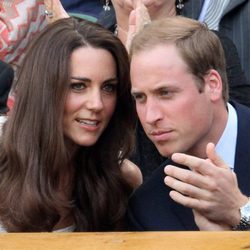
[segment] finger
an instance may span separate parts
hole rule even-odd
[[[135,0],[133,3],[133,5],[134,9],[139,8],[137,7],[141,7],[140,6],[142,3],[143,5],[142,0]]]
[[[141,5],[140,3],[136,9],[136,32],[138,32],[143,29],[143,27],[147,24],[151,22],[150,16],[149,15],[148,10],[145,5],[141,3]]]
[[[186,166],[193,171],[200,173],[203,175],[210,175],[214,172],[213,171],[212,167],[214,167],[212,162],[193,156],[181,153],[174,153],[171,158],[173,161],[179,164]]]
[[[186,207],[192,208],[193,209],[197,209],[197,210],[201,209],[201,205],[199,200],[191,197],[186,196],[174,190],[173,190],[169,192],[169,196],[176,202]]]
[[[166,176],[164,180],[165,184],[176,191],[186,196],[193,197],[191,198],[207,200],[209,196],[209,195],[208,191],[205,190],[195,186],[191,185],[187,183],[182,182],[169,176]]]
[[[216,152],[215,149],[215,145],[212,143],[208,143],[206,148],[206,152],[208,159],[212,160],[211,161],[215,166],[228,169],[230,167],[226,165],[226,164],[220,157]]]
[[[130,12],[129,19],[129,28],[131,26],[133,29],[136,25],[136,12],[137,11],[133,10]]]
[[[137,14],[135,10],[132,10],[130,13],[129,17],[128,32],[128,36],[134,36],[134,35],[136,32],[136,14]]]
[[[137,11],[133,10],[130,12],[128,28],[128,32],[126,44],[127,51],[129,52],[132,40],[136,32],[136,12]]]
[[[213,188],[213,184],[214,182],[210,178],[199,173],[194,171],[192,171],[174,166],[170,165],[167,165],[164,170],[165,174],[181,181],[197,187],[203,189],[208,190],[212,190]]]

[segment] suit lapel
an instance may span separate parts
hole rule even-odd
[[[174,215],[178,218],[180,223],[182,224],[184,229],[190,231],[194,231],[199,230],[196,224],[195,223],[193,213],[191,209],[183,206],[175,202],[174,202],[172,203],[171,204],[171,208]]]
[[[228,13],[236,7],[241,4],[247,1],[248,0],[230,0],[230,1],[227,7],[223,12],[223,15],[222,16],[226,15]]]
[[[239,187],[242,192],[247,195],[250,196],[250,165],[249,161],[250,157],[250,123],[250,113],[249,108],[248,108],[244,106],[232,103],[234,106],[237,112],[238,118],[238,131],[236,148],[235,163],[235,168],[234,170],[237,176],[238,182]]]

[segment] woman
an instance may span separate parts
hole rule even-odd
[[[14,87],[16,94],[14,106],[4,127],[0,145],[0,170],[1,174],[0,185],[0,219],[3,231],[14,232],[52,231],[56,230],[65,231],[104,231],[119,230],[123,228],[123,219],[126,207],[127,199],[131,189],[123,177],[121,168],[124,168],[124,160],[131,150],[133,129],[133,107],[130,93],[129,64],[126,50],[119,40],[113,34],[96,24],[85,21],[80,23],[71,18],[66,18],[49,25],[31,44],[19,73],[17,82]]]

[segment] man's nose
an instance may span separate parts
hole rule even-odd
[[[145,119],[146,123],[151,124],[153,124],[162,119],[163,113],[162,115],[161,109],[156,100],[152,99],[148,99],[146,104],[145,115]]]

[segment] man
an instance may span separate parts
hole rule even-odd
[[[154,144],[162,156],[171,158],[156,170],[152,175],[134,194],[131,198],[128,211],[128,218],[132,230],[211,230],[246,229],[250,228],[250,213],[245,211],[250,205],[248,198],[250,194],[250,172],[247,167],[250,157],[250,150],[249,143],[250,109],[234,102],[228,104],[228,89],[223,49],[217,36],[204,25],[197,21],[181,17],[173,17],[154,22],[146,26],[133,40],[131,50],[131,66],[132,94],[135,100],[139,119],[148,137]]]
[[[190,0],[186,1],[178,1],[170,0],[172,1],[160,0],[155,1],[153,0],[141,0],[148,9],[153,20],[175,15],[178,8],[174,8],[176,4],[184,3],[184,7],[180,13],[198,19],[202,8],[202,16],[203,16],[210,12],[210,8],[204,8],[216,5],[220,11],[216,13],[216,18],[212,19],[219,21],[223,12],[223,8],[227,8],[229,4],[229,0],[194,1]],[[223,47],[226,52],[226,63],[227,67],[228,81],[230,88],[230,99],[234,99],[243,104],[250,106],[250,86],[247,81],[241,66],[237,50],[235,46],[229,38],[219,32],[218,35],[220,37]],[[135,153],[130,159],[139,166],[142,172],[145,181],[151,174],[164,160],[157,151],[154,145],[149,140],[138,122],[136,132],[136,148]],[[112,0],[113,5],[117,16],[118,36],[126,45],[126,38],[128,33],[123,31],[119,32],[119,27],[124,27],[130,27],[129,34],[131,30],[131,22],[137,26],[137,21],[131,21],[138,18],[130,18],[134,16],[128,14],[132,12],[136,13],[136,17],[140,16],[137,10],[133,11],[131,10],[137,6],[132,4],[139,1]],[[132,34],[135,29],[137,29],[137,27],[132,29]],[[246,7],[240,7],[241,11]],[[200,21],[207,21],[207,19],[203,20]],[[129,19],[129,26],[127,24]],[[220,5],[222,5],[222,9]]]

